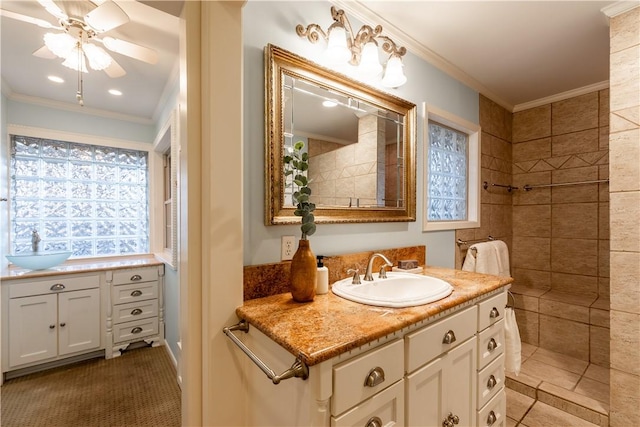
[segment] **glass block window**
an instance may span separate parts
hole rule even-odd
[[[102,256],[149,253],[148,153],[144,151],[91,145],[12,135],[11,140],[11,252],[31,251],[31,230],[37,229],[41,237],[40,250],[68,250],[73,252],[73,257]]]
[[[429,221],[462,221],[467,220],[468,146],[468,135],[435,122],[428,122],[429,131],[428,178],[428,197],[427,216]]]

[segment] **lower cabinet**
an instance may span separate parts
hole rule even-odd
[[[7,311],[3,316],[3,351],[8,348],[8,364],[3,356],[3,371],[20,368],[100,349],[102,337],[99,277],[95,275],[82,277],[63,277],[45,280],[36,280],[25,283],[13,283],[3,290],[3,298],[8,298],[8,304],[2,309]]]

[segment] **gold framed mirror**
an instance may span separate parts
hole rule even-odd
[[[300,217],[294,215],[295,208],[291,196],[294,184],[291,177],[285,177],[283,159],[297,141],[303,141],[308,158],[307,177],[310,181],[311,201],[316,204],[315,223],[407,222],[416,220],[416,105],[330,70],[286,50],[270,44],[265,47],[265,124],[266,136],[265,159],[265,225],[300,223]]]

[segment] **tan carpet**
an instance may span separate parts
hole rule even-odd
[[[122,356],[110,360],[96,359],[8,380],[0,389],[1,418],[0,423],[3,427],[27,426],[67,427],[102,426],[181,426],[180,390],[176,380],[176,371],[164,347],[146,347],[125,352]]]

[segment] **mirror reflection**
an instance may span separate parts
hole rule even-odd
[[[309,167],[307,174],[312,192],[311,199],[317,205],[316,222],[415,221],[415,188],[414,139],[415,105],[408,102],[357,83],[273,46],[267,46],[267,105],[273,116],[268,121],[267,196],[267,224],[294,223],[300,221],[292,214],[294,207],[291,196],[295,188],[291,175],[285,179],[282,173],[281,157],[290,151],[296,142],[303,141],[309,157]]]

